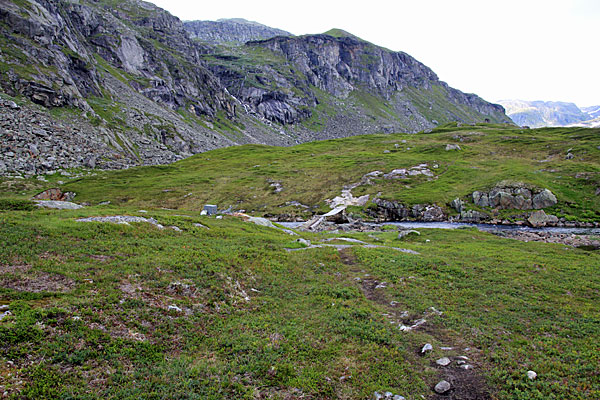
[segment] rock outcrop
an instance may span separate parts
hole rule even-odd
[[[191,38],[213,43],[243,43],[254,40],[262,40],[271,38],[277,36],[294,36],[290,33],[279,29],[269,27],[259,23],[238,18],[232,19],[220,19],[216,21],[185,21],[184,26]]]
[[[474,204],[480,207],[488,207],[502,209],[516,209],[520,210],[537,209],[541,209],[553,206],[557,204],[557,197],[549,190],[532,188],[522,183],[517,183],[501,182],[488,192],[474,191],[472,197]]]
[[[436,205],[424,204],[417,204],[410,207],[396,201],[387,200],[376,198],[373,201],[376,206],[375,208],[371,207],[366,211],[369,215],[376,218],[380,221],[401,221],[414,220],[428,222],[439,222],[447,220],[447,216],[442,208]]]

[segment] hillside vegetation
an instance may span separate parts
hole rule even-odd
[[[410,206],[416,204],[437,204],[450,214],[454,212],[448,205],[453,199],[460,198],[472,203],[471,192],[489,189],[500,181],[516,181],[551,190],[557,196],[558,204],[545,211],[582,221],[600,221],[600,203],[597,192],[600,185],[600,130],[576,128],[552,128],[529,130],[497,125],[458,126],[452,123],[428,133],[413,134],[371,135],[309,143],[288,148],[248,145],[211,151],[165,166],[143,167],[120,171],[96,171],[93,176],[69,180],[57,174],[49,177],[50,183],[31,182],[30,195],[58,180],[65,181],[62,190],[77,192],[77,201],[95,204],[108,201],[118,205],[146,208],[162,207],[198,211],[206,204],[216,204],[222,209],[245,210],[253,215],[286,214],[307,218],[313,213],[329,210],[325,200],[339,196],[344,186],[359,182],[365,174],[378,170],[387,174],[392,170],[426,164],[433,173],[431,177],[422,175],[401,179],[376,178],[352,191],[354,196],[369,194],[371,202],[353,210],[359,214],[367,209],[376,197],[398,201]],[[445,150],[448,144],[457,144],[461,150]],[[506,216],[523,212],[502,210]],[[22,182],[14,182],[15,190],[20,190]]]
[[[14,399],[293,399],[367,399],[386,392],[409,399],[588,399],[600,397],[598,339],[600,335],[599,252],[556,244],[515,241],[470,229],[448,231],[427,229],[399,240],[395,227],[364,233],[295,233],[258,225],[227,215],[221,219],[198,215],[205,202],[254,214],[285,214],[303,217],[330,209],[325,200],[340,194],[343,186],[361,181],[364,174],[426,164],[433,174],[394,180],[377,177],[352,191],[411,204],[439,204],[452,213],[447,202],[507,179],[551,189],[559,203],[547,211],[579,220],[598,221],[599,207],[600,142],[598,129],[561,129],[524,130],[502,125],[458,126],[454,123],[428,133],[363,136],[309,143],[289,148],[248,145],[210,151],[167,166],[142,167],[116,171],[68,170],[34,179],[0,179],[0,389]],[[79,210],[40,210],[27,198],[53,185],[76,193],[75,201],[91,204]],[[77,221],[85,217],[124,216],[154,219],[126,224]],[[452,387],[443,397],[433,390],[442,379]],[[364,217],[372,202],[349,210]],[[461,150],[446,150],[448,144],[458,144]],[[426,343],[433,350],[421,352]]]

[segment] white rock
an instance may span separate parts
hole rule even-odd
[[[451,389],[451,387],[450,383],[444,380],[441,380],[434,388],[435,392],[439,394],[443,394],[447,392]]]
[[[448,357],[444,357],[437,360],[436,359],[436,364],[437,364],[441,366],[446,366],[450,364],[451,362],[451,361]]]
[[[461,368],[466,370],[470,370],[474,368],[469,364],[463,364],[465,365],[461,365]]]
[[[527,372],[527,375],[530,380],[535,380],[537,377],[537,373],[531,370]]]
[[[179,312],[180,312],[184,311],[180,308],[174,305],[169,305],[168,308],[169,311],[173,310]]]
[[[421,353],[425,353],[429,351],[433,350],[433,346],[430,344],[428,343],[424,345],[421,351]]]

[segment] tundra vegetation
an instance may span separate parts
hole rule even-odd
[[[552,190],[559,202],[546,212],[582,221],[598,222],[600,209],[598,198],[600,148],[598,130],[572,129],[525,130],[495,125],[466,126],[446,125],[430,133],[364,136],[310,143],[288,148],[249,145],[211,151],[167,166],[140,167],[121,171],[69,171],[35,179],[1,178],[0,223],[0,386],[9,398],[129,399],[180,399],[264,398],[365,399],[388,392],[410,399],[437,398],[433,388],[442,380],[449,381],[453,398],[536,399],[599,399],[600,278],[598,253],[560,244],[520,242],[471,229],[449,231],[429,229],[399,239],[395,228],[374,232],[319,233],[301,232],[296,236],[272,227],[259,226],[228,215],[220,219],[198,214],[206,202],[256,215],[294,213],[302,217],[329,209],[325,201],[373,170],[389,171],[427,163],[434,176],[416,176],[407,181],[379,179],[353,190],[354,195],[370,194],[411,204],[432,203],[451,211],[448,202],[508,179]],[[37,209],[28,198],[53,185],[77,193],[74,201],[91,205],[74,211]],[[81,218],[120,215],[152,218],[163,227],[143,222],[124,224],[77,221]],[[371,204],[350,210],[364,216]],[[306,243],[344,245],[309,248]],[[447,144],[459,144],[460,150],[445,151]],[[446,356],[451,364],[444,366],[435,363]],[[501,210],[508,217],[523,210]],[[421,352],[426,343],[433,350]]]

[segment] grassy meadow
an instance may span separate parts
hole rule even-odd
[[[448,231],[427,229],[399,240],[395,229],[361,233],[289,233],[226,216],[221,219],[198,215],[205,202],[245,210],[254,215],[288,213],[303,216],[328,209],[325,199],[339,195],[344,185],[358,182],[364,174],[378,169],[384,172],[427,163],[436,177],[419,176],[407,181],[378,180],[355,189],[353,194],[376,194],[410,204],[435,203],[445,207],[455,197],[467,198],[470,192],[487,188],[502,180],[515,180],[552,190],[560,201],[550,212],[578,220],[599,221],[600,205],[594,190],[600,185],[600,141],[597,130],[559,129],[524,130],[493,125],[461,127],[447,125],[428,134],[364,136],[278,148],[251,145],[211,151],[167,166],[142,167],[121,171],[73,171],[46,176],[47,180],[2,178],[0,182],[0,303],[0,339],[0,395],[15,399],[367,399],[385,391],[411,399],[600,399],[600,290],[600,253],[557,244],[515,241],[470,229]],[[53,185],[77,193],[76,201],[92,204],[80,210],[40,210],[24,199]],[[146,223],[119,224],[76,221],[82,217],[126,215],[155,218],[165,229]],[[442,378],[453,384],[450,392],[441,397],[432,390]],[[435,362],[445,356],[453,362],[444,368]],[[461,151],[445,151],[448,143],[459,144]],[[323,247],[310,249],[299,237]],[[420,352],[426,342],[433,346],[429,353]],[[275,181],[284,188],[278,194],[271,185]],[[526,372],[535,371],[538,377],[531,381]],[[310,208],[293,206],[294,200]]]

